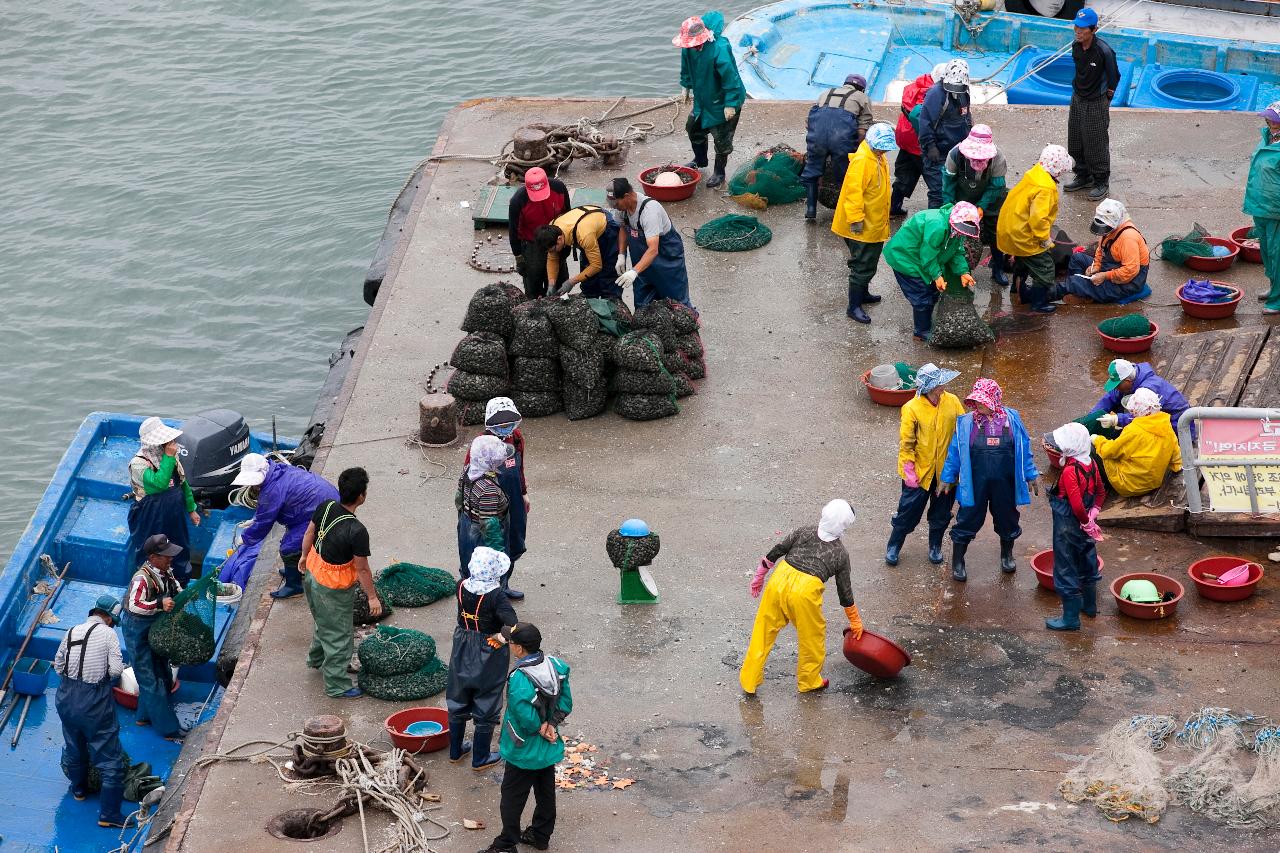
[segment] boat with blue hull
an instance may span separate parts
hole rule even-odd
[[[1007,12],[969,12],[944,4],[905,5],[881,2],[844,3],[786,0],[753,10],[735,19],[723,33],[732,45],[747,92],[754,98],[811,100],[852,73],[865,76],[872,101],[897,103],[905,85],[937,64],[956,57],[967,59],[974,82],[973,103],[1067,104],[1073,68],[1067,48],[1072,40],[1071,22]],[[1259,109],[1280,98],[1280,44],[1160,32],[1110,25],[1104,15],[1102,36],[1116,52],[1123,79],[1112,105],[1143,108],[1249,111]],[[1245,32],[1251,16],[1237,15]]]
[[[96,412],[86,418],[66,452],[0,578],[0,674],[7,672],[22,649],[0,716],[9,711],[0,735],[0,844],[3,850],[78,853],[142,849],[147,830],[132,825],[124,831],[97,827],[97,800],[74,801],[60,767],[62,728],[53,703],[59,677],[48,670],[66,629],[83,622],[97,598],[106,593],[121,599],[133,571],[127,515],[132,500],[127,463],[137,453],[140,416]],[[179,441],[184,464],[204,518],[191,532],[192,569],[216,573],[237,541],[237,533],[252,516],[252,510],[227,502],[230,481],[244,452],[288,452],[294,445],[248,429],[236,413],[217,409],[167,424],[189,430]],[[223,693],[214,663],[179,668],[174,706],[182,725],[195,727],[213,717]],[[134,723],[134,711],[117,706],[123,748],[133,763],[148,762],[162,779],[179,758],[181,747]],[[215,620],[218,659],[239,606],[233,596],[219,600]],[[64,574],[60,583],[51,571]]]

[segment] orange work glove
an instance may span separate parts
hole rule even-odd
[[[864,630],[856,605],[851,605],[843,609],[849,621],[850,629],[856,639],[860,639]]]
[[[935,288],[940,292],[945,291],[947,286],[944,277],[940,276],[934,280]]]
[[[970,289],[974,289],[976,282],[972,275],[968,273],[960,275],[960,281],[963,287]]]

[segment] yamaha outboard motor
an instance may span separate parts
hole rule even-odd
[[[225,409],[213,409],[196,414],[184,420],[181,425],[183,432],[177,441],[181,447],[182,463],[197,503],[207,507],[224,508],[228,505],[228,497],[242,458],[249,450],[250,429],[239,413]]]

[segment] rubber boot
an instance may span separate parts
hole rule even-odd
[[[886,547],[885,560],[886,565],[897,566],[899,562],[901,548],[905,541],[907,531],[893,528]]]
[[[806,221],[811,222],[816,220],[818,197],[818,183],[816,180],[806,181],[806,204],[804,217]]]
[[[716,188],[724,184],[726,172],[728,156],[717,154],[715,157],[713,174],[707,182],[706,186],[712,189]]]
[[[1015,540],[1009,539],[1002,539],[1000,542],[1000,566],[1002,573],[1009,574],[1015,573],[1017,569],[1016,559],[1013,552],[1014,548]]]
[[[454,763],[460,762],[466,755],[472,751],[472,742],[465,740],[467,718],[457,718],[449,717],[449,760]]]
[[[109,788],[105,787],[101,790],[99,797],[100,801],[100,808],[98,823],[99,827],[116,828],[123,828],[125,824],[125,817],[121,811],[121,805],[123,801],[123,787],[118,786]]]
[[[907,215],[907,211],[902,207],[905,197],[898,189],[893,189],[891,196],[891,205],[889,215],[892,217],[903,217]]]
[[[944,562],[944,557],[942,547],[942,542],[945,531],[944,529],[934,530],[930,528],[928,536],[928,559],[932,564],[939,565]]]
[[[849,304],[846,312],[846,316],[862,324],[869,324],[871,320],[870,316],[866,313],[862,306],[862,293],[859,289],[851,285],[848,290],[848,296]]]
[[[481,771],[493,766],[502,761],[500,753],[490,751],[493,732],[492,727],[476,727],[474,734],[474,741],[472,751],[472,770]]]
[[[1049,288],[1037,285],[1033,285],[1029,284],[1026,289],[1030,303],[1030,310],[1035,313],[1050,314],[1056,312],[1057,306],[1050,302],[1051,294]]]
[[[1082,596],[1062,596],[1063,614],[1060,618],[1046,620],[1045,624],[1047,629],[1057,631],[1075,631],[1080,629],[1080,619]]]
[[[993,282],[1002,288],[1010,286],[1010,280],[1008,276],[1009,269],[1007,257],[1003,252],[997,250],[992,252],[990,260],[991,272]]]
[[[968,543],[960,543],[953,541],[952,560],[952,567],[951,571],[952,579],[959,582],[963,582],[967,581],[967,576],[965,564],[965,555],[968,547]]]
[[[1088,617],[1093,618],[1097,616],[1097,583],[1087,583],[1082,586],[1082,596],[1081,613]]]
[[[506,572],[502,577],[500,581],[501,587],[504,591],[509,599],[515,601],[520,601],[524,599],[526,594],[509,586],[509,582],[510,578],[514,571],[514,567]]]
[[[691,161],[685,164],[687,168],[696,169],[705,168],[708,164],[708,142],[704,141],[699,144],[692,144],[692,149],[694,157]]]
[[[917,340],[928,341],[932,325],[932,307],[922,307],[912,306],[913,322],[913,335]]]
[[[286,599],[303,594],[301,571],[296,566],[290,567],[286,565],[281,570],[283,581],[282,585],[276,590],[269,594],[273,599]]]

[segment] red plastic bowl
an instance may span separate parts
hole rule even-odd
[[[1183,298],[1184,285],[1177,289],[1176,294],[1186,315],[1199,319],[1222,319],[1234,315],[1242,299],[1243,291],[1239,288],[1225,282],[1210,280],[1212,284],[1230,288],[1235,291],[1235,298],[1227,302],[1211,303],[1200,303]]]
[[[1264,576],[1264,571],[1261,565],[1241,558],[1228,556],[1217,556],[1196,561],[1188,568],[1188,574],[1201,596],[1212,601],[1223,602],[1240,601],[1253,595],[1257,586]],[[1247,564],[1249,572],[1249,579],[1245,584],[1234,586],[1224,586],[1214,581],[1204,579],[1203,575],[1207,573],[1217,576],[1242,564]]]
[[[886,637],[865,629],[860,638],[855,639],[849,628],[844,629],[843,654],[851,664],[878,678],[892,678],[897,676],[903,667],[910,665],[911,661],[910,655],[896,643]]]
[[[895,407],[900,407],[916,395],[915,389],[891,390],[878,388],[870,384],[869,378],[871,371],[867,370],[860,378],[867,389],[870,399],[878,404]]]
[[[1111,584],[1110,589],[1121,613],[1138,619],[1151,620],[1161,619],[1173,615],[1184,594],[1184,587],[1175,579],[1164,574],[1139,572],[1120,575]],[[1120,592],[1126,582],[1136,579],[1143,579],[1151,581],[1162,595],[1168,592],[1174,593],[1174,598],[1168,602],[1148,603],[1133,602],[1121,598]]]
[[[1191,269],[1204,272],[1218,272],[1227,270],[1233,265],[1241,250],[1239,245],[1235,243],[1233,239],[1214,237],[1205,237],[1204,242],[1212,245],[1225,247],[1231,251],[1227,256],[1219,257],[1190,256],[1185,262],[1185,266]]]
[[[128,709],[133,710],[137,710],[138,698],[136,694],[129,693],[118,686],[113,685],[112,690],[113,696],[118,704]],[[181,685],[179,680],[175,678],[170,693],[175,694]]]
[[[1134,354],[1148,351],[1159,332],[1158,324],[1151,321],[1152,330],[1148,335],[1135,338],[1114,338],[1107,335],[1098,330],[1104,348],[1118,354]]]
[[[692,196],[701,180],[702,176],[700,171],[683,166],[659,166],[641,171],[639,179],[643,186],[646,196],[662,202],[683,200]],[[656,185],[651,182],[661,171],[676,171],[686,178],[694,179],[679,186],[665,187]]]
[[[1231,232],[1230,238],[1232,242],[1240,251],[1240,259],[1246,262],[1258,264],[1262,263],[1261,251],[1260,246],[1256,247],[1247,247],[1241,242],[1248,238],[1248,233],[1254,226],[1246,225]]]
[[[435,707],[415,707],[402,710],[392,714],[385,721],[385,728],[395,746],[414,754],[437,751],[448,746],[449,738],[448,715],[446,709]],[[441,732],[428,736],[417,736],[405,734],[404,730],[414,723],[422,721],[431,721],[439,723],[443,727]]]
[[[1053,551],[1050,549],[1039,552],[1032,557],[1031,563],[1038,580],[1039,586],[1051,592],[1055,592],[1053,578],[1054,556]],[[1099,554],[1098,563],[1100,573],[1105,567],[1105,562]]]

